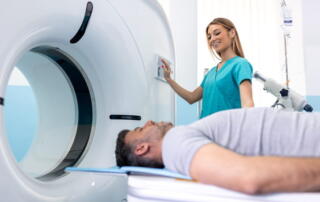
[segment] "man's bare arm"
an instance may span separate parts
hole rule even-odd
[[[280,157],[261,157],[248,157],[240,155],[214,144],[208,144],[200,148],[193,158],[190,168],[190,173],[191,177],[203,183],[217,185],[225,188],[250,194],[257,194],[275,192],[290,192],[313,191],[320,190],[320,158],[302,158]]]

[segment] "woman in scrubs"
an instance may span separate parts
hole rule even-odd
[[[174,91],[189,103],[192,104],[202,99],[202,109],[200,118],[202,118],[218,111],[244,107],[253,107],[252,88],[251,82],[253,70],[251,64],[245,59],[237,31],[233,23],[229,20],[225,18],[217,18],[210,22],[206,29],[207,40],[209,48],[216,57],[220,59],[220,62],[210,70],[205,76],[200,86],[193,91],[186,90],[173,80],[170,78],[171,70],[168,62],[162,59],[164,66],[164,77]]]

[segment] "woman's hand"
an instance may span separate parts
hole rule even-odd
[[[161,58],[161,60],[163,64],[164,68],[163,66],[164,77],[167,82],[178,95],[179,95],[189,103],[192,104],[198,101],[202,98],[202,87],[200,86],[198,87],[193,91],[186,90],[173,80],[171,78],[171,74],[172,72],[169,64],[166,60]]]
[[[166,60],[161,58],[161,60],[164,65],[163,70],[164,74],[164,78],[168,81],[169,80],[171,80],[171,69],[169,64]]]

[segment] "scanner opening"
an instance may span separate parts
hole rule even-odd
[[[80,66],[68,54],[57,48],[46,46],[40,46],[32,49],[23,55],[23,57],[16,64],[11,74],[4,99],[4,118],[6,134],[10,148],[20,168],[29,176],[43,181],[55,179],[65,174],[64,169],[69,166],[77,164],[84,153],[90,137],[93,126],[93,107],[92,95],[86,78]]]

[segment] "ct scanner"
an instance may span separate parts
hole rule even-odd
[[[157,68],[157,55],[163,56],[171,62],[175,61],[173,41],[166,18],[161,8],[155,0],[93,0],[89,1],[79,0],[34,0],[24,1],[12,0],[2,2],[0,9],[1,42],[0,49],[0,102],[1,106],[0,125],[0,167],[1,171],[0,190],[1,201],[90,201],[246,201],[320,201],[320,196],[314,193],[278,194],[263,196],[249,196],[216,187],[162,177],[113,175],[92,173],[67,173],[63,170],[69,166],[103,168],[114,166],[114,147],[117,132],[124,128],[134,128],[149,119],[170,121],[174,121],[174,96],[168,85],[160,79],[155,79]],[[6,133],[4,110],[7,105],[6,89],[12,73],[17,69],[24,74],[30,85],[36,98],[38,122],[35,138],[29,150],[21,161],[17,161],[11,150]]]
[[[1,107],[0,166],[1,170],[0,191],[1,201],[120,201],[126,197],[126,176],[93,176],[64,173],[64,168],[68,166],[91,167],[109,167],[115,165],[114,152],[116,135],[122,129],[135,127],[150,119],[174,121],[174,97],[168,85],[160,80],[154,79],[157,63],[156,56],[160,55],[171,61],[175,60],[172,36],[163,11],[156,1],[144,0],[72,0],[62,1],[38,0],[14,1],[3,1],[0,10],[1,41],[0,50],[0,87]],[[4,109],[6,104],[6,88],[14,67],[20,70],[29,82],[37,101],[38,125],[36,136],[29,151],[21,161],[17,163],[8,143],[4,121]]]

